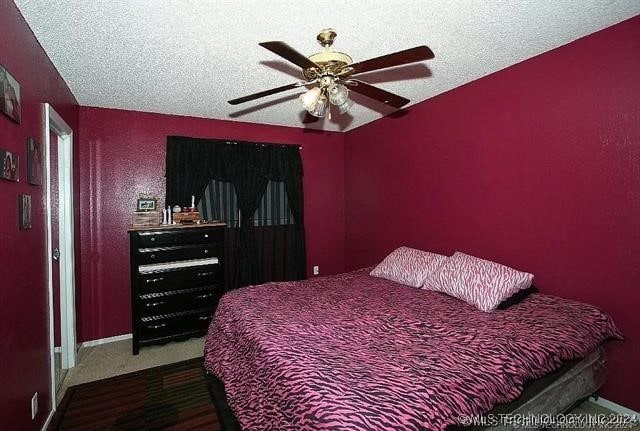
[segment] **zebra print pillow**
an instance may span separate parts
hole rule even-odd
[[[499,304],[517,292],[531,286],[533,275],[490,261],[471,256],[457,251],[453,256],[447,259],[432,276],[426,279],[422,288],[442,292],[467,302],[482,311],[489,312],[495,310]]]
[[[379,264],[371,271],[370,275],[414,287],[421,287],[434,270],[446,259],[446,256],[407,247],[399,247],[391,253]]]

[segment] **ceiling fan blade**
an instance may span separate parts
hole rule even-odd
[[[305,56],[294,49],[284,42],[280,41],[273,41],[269,42],[265,42],[259,43],[259,45],[295,64],[304,69],[313,68],[320,69],[319,65],[310,60]]]
[[[298,82],[300,83],[296,83],[283,86],[264,91],[228,101],[229,104],[234,105],[240,104],[249,101],[275,94],[296,88],[304,85],[307,83],[302,83]]]
[[[417,62],[434,58],[434,53],[426,46],[419,46],[413,48],[359,62],[351,64],[345,67],[346,70],[350,70],[345,74],[350,75],[381,69]]]
[[[403,97],[355,79],[350,79],[344,83],[349,84],[349,89],[368,97],[379,101],[395,108],[400,108],[410,102],[410,100]]]

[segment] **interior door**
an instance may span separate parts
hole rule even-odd
[[[48,104],[44,104],[45,136],[46,187],[48,276],[51,370],[50,378],[52,397],[52,410],[56,405],[56,395],[66,375],[67,370],[75,366],[77,353],[75,319],[75,260],[74,241],[75,237],[73,207],[73,131],[60,115]]]
[[[59,198],[58,153],[58,136],[54,130],[50,130],[50,146],[49,150],[50,168],[49,179],[51,222],[52,271],[51,276],[53,295],[53,322],[54,344],[54,364],[55,377],[54,385],[58,391],[66,375],[67,367],[63,368],[62,361],[62,353],[61,330],[60,270],[59,261],[60,257],[59,246]]]

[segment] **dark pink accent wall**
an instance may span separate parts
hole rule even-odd
[[[164,199],[165,189],[164,173],[167,135],[173,135],[302,145],[304,201],[308,266],[319,265],[322,275],[342,272],[344,265],[344,135],[339,133],[307,131],[303,129],[118,110],[82,107],[79,112],[82,131],[79,166],[81,179],[81,235],[82,267],[80,300],[79,333],[80,340],[92,340],[131,332],[128,235],[127,230],[138,193],[151,192]]]
[[[403,118],[386,118],[347,133],[345,145],[345,188],[347,229],[345,262],[348,269],[377,263],[394,248],[403,244],[446,254],[459,250],[535,273],[535,283],[544,292],[597,304],[611,314],[626,336],[626,341],[610,346],[610,375],[602,396],[640,411],[640,373],[640,322],[638,318],[640,272],[640,16],[411,107]]]
[[[43,144],[43,124],[42,103],[49,102],[76,132],[79,118],[77,102],[35,38],[13,2],[0,1],[0,62],[22,86],[22,124],[16,124],[0,113],[0,148],[17,153],[20,157],[20,183],[0,180],[0,206],[1,210],[0,235],[0,357],[2,361],[0,368],[0,429],[25,430],[36,430],[41,428],[48,414],[50,405],[50,375],[48,314],[45,260],[46,245],[43,186],[28,185],[26,177],[26,139],[31,136]],[[32,230],[18,231],[18,197],[20,193],[30,194],[32,198]],[[33,421],[30,415],[30,398],[36,390],[39,394],[39,413]]]

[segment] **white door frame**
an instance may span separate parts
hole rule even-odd
[[[51,171],[51,130],[58,136],[57,146],[58,162],[58,185],[59,191],[58,218],[59,230],[58,247],[60,251],[60,257],[58,262],[60,275],[60,319],[62,358],[62,369],[74,368],[76,361],[75,300],[75,263],[74,240],[73,185],[73,130],[47,102],[44,106],[45,178],[45,204],[47,224],[47,261],[49,312],[50,352],[51,368],[52,411],[56,410],[56,391],[54,361],[54,352],[53,267],[53,246],[52,240],[51,189],[50,181]]]

